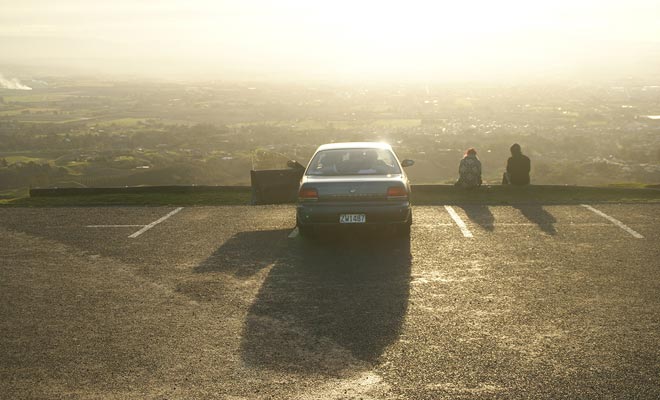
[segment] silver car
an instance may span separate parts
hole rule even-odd
[[[297,227],[301,236],[310,235],[317,227],[328,226],[353,226],[357,225],[376,226],[393,226],[399,234],[409,235],[412,222],[412,212],[410,202],[410,184],[403,168],[415,164],[412,160],[399,161],[389,144],[373,142],[328,143],[319,147],[311,159],[301,180],[297,206]]]

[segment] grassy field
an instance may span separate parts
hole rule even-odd
[[[646,188],[612,187],[544,186],[513,187],[494,185],[471,190],[462,190],[449,185],[421,185],[414,187],[411,202],[416,205],[466,204],[511,204],[528,203],[551,204],[606,203],[660,203],[660,190]],[[29,197],[26,191],[19,191],[0,193],[0,206],[14,207],[100,206],[119,205],[161,206],[166,205],[188,206],[217,205],[241,205],[250,204],[251,192],[247,187],[246,190],[185,193],[127,193],[36,197]]]
[[[3,96],[6,103],[34,103],[55,102],[64,100],[73,95],[68,94],[37,94],[33,92],[26,92],[18,94]]]
[[[29,196],[29,192],[28,188],[20,188],[18,189],[13,189],[0,191],[0,204],[3,204],[3,202],[10,202],[15,201],[19,199],[25,198]]]
[[[21,155],[12,155],[3,157],[9,164],[18,163],[23,163],[34,162],[39,164],[43,164],[50,163],[51,160],[50,160],[46,158],[37,157],[33,157]]]
[[[125,127],[131,127],[136,126],[140,124],[146,123],[147,118],[137,118],[127,117],[125,118],[121,118],[106,120],[102,121],[97,124],[98,127],[106,127],[114,125]]]
[[[395,129],[412,128],[420,126],[423,120],[419,119],[375,119],[373,120],[330,120],[326,121],[316,120],[295,120],[273,121],[246,122],[229,125],[232,128],[237,128],[255,126],[269,126],[283,128],[288,128],[297,131],[304,131],[326,129],[330,127],[340,130],[363,129]]]

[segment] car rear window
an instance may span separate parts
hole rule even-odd
[[[377,175],[400,174],[401,170],[394,155],[390,150],[382,149],[333,149],[318,152],[314,157],[310,163],[306,175],[325,176],[356,175]]]

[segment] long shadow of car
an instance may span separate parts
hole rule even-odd
[[[355,363],[375,362],[387,346],[398,339],[408,305],[411,261],[410,239],[397,238],[390,235],[373,233],[369,236],[340,236],[327,234],[315,240],[293,240],[285,256],[278,260],[261,287],[250,309],[245,323],[242,345],[242,358],[250,365],[302,373],[317,372],[337,373]]]
[[[327,233],[313,240],[287,239],[287,231],[242,232],[225,243],[193,271],[201,274],[222,273],[238,280],[250,280],[252,275],[260,274],[263,280],[248,310],[242,334],[241,355],[244,362],[253,367],[300,373],[316,373],[339,374],[343,369],[376,361],[386,347],[398,339],[408,305],[411,263],[410,240],[383,232],[364,232],[352,235]],[[202,285],[186,288],[186,292],[202,290],[209,282]],[[186,293],[203,299],[206,293]]]

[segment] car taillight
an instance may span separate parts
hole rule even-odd
[[[318,193],[317,189],[313,188],[301,188],[299,192],[299,198],[303,200],[318,200]]]
[[[403,198],[408,196],[408,194],[405,188],[400,186],[394,186],[388,188],[387,193],[388,198]]]

